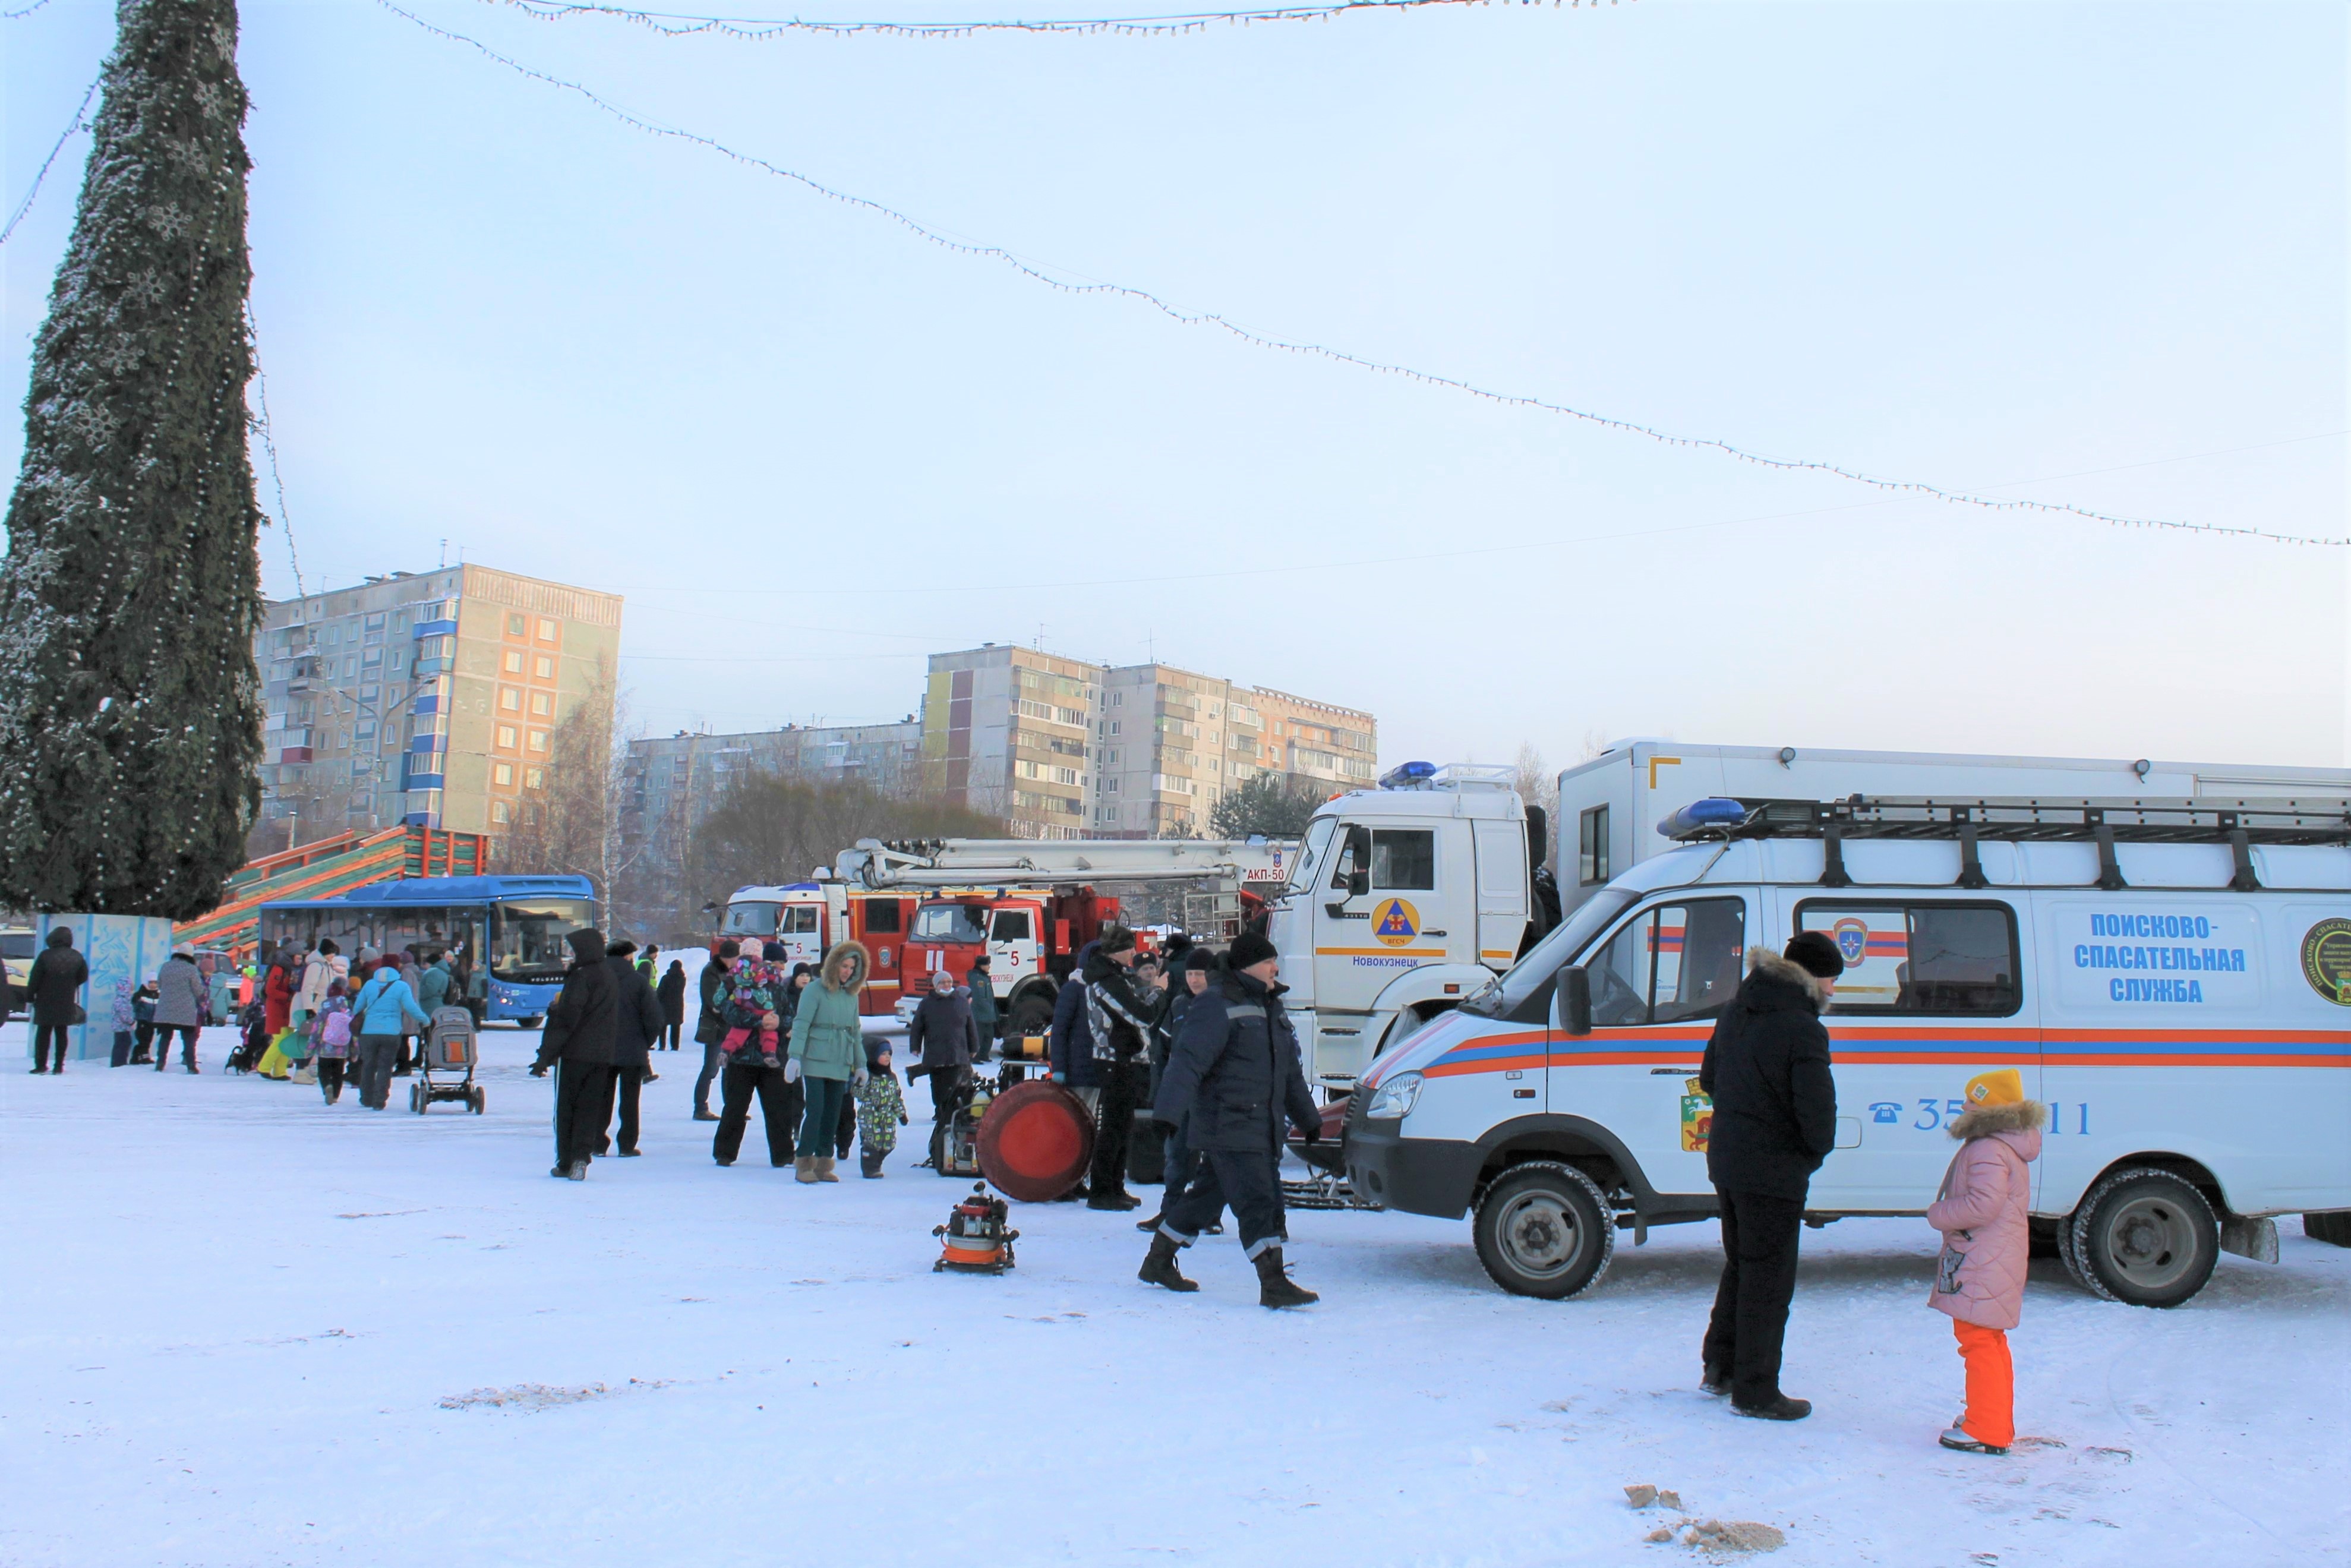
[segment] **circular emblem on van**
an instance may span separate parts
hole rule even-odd
[[[1419,935],[1419,922],[1416,908],[1401,898],[1392,898],[1378,910],[1374,917],[1374,936],[1384,946],[1397,947],[1407,946]]]
[[[2317,923],[2306,932],[2301,949],[2302,968],[2306,980],[2322,998],[2337,1005],[2351,1006],[2351,919],[2331,918]]]
[[[1834,925],[1831,935],[1842,956],[1846,968],[1854,967],[1862,963],[1866,956],[1869,931],[1865,922],[1858,917],[1848,916],[1839,919]]]

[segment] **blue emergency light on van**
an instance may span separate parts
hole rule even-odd
[[[1419,786],[1434,777],[1437,770],[1436,765],[1426,761],[1409,761],[1398,765],[1381,777],[1377,786],[1383,789],[1397,789]]]
[[[1709,830],[1722,830],[1736,826],[1746,819],[1749,810],[1739,800],[1724,798],[1707,798],[1693,802],[1678,810],[1656,824],[1656,832],[1670,839],[1678,839]]]

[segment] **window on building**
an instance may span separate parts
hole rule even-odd
[[[358,658],[355,654],[346,656],[343,666],[343,675],[345,679],[356,678],[358,672]]]
[[[502,711],[519,712],[521,708],[521,694],[517,689],[510,687],[501,687],[498,693],[498,706]]]
[[[492,822],[499,824],[507,824],[511,820],[511,810],[509,803],[504,800],[494,800],[491,804],[490,813]]]
[[[527,634],[528,627],[527,618],[522,614],[508,614],[507,621],[507,634],[519,637]]]
[[[504,655],[504,668],[508,674],[520,674],[524,669],[525,656],[520,650],[507,650]]]
[[[558,622],[554,619],[542,617],[538,621],[538,637],[542,642],[554,642],[558,640],[559,628]]]
[[[515,770],[511,763],[498,762],[494,765],[492,771],[494,783],[500,786],[511,786],[515,779]]]
[[[550,716],[552,713],[553,699],[551,694],[545,692],[532,692],[530,698],[530,712],[536,716]]]
[[[1611,880],[1610,853],[1610,817],[1608,806],[1604,805],[1583,810],[1579,819],[1578,841],[1579,884],[1586,886],[1604,884]]]
[[[535,673],[538,679],[552,679],[555,674],[555,661],[552,657],[542,655],[537,658],[535,664]]]
[[[517,731],[513,726],[501,725],[496,727],[496,744],[501,747],[513,748],[517,744]]]
[[[524,773],[524,784],[527,789],[537,790],[544,788],[544,768],[534,767],[526,769]]]
[[[546,752],[549,747],[549,731],[533,729],[528,732],[528,749],[537,752]]]
[[[1113,692],[1111,700],[1113,706],[1123,706],[1123,692]]]

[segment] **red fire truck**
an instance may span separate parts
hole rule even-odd
[[[861,1000],[861,1011],[868,1015],[890,1015],[899,1000],[905,961],[905,936],[921,900],[918,894],[855,889],[831,878],[793,884],[747,886],[731,894],[722,925],[722,936],[743,942],[778,942],[787,949],[787,962],[817,964],[827,947],[841,940],[856,940],[865,946],[872,964]]]
[[[1056,995],[1083,946],[1121,916],[1119,899],[1098,893],[1097,884],[1151,884],[1182,891],[1182,929],[1215,944],[1228,942],[1264,904],[1252,886],[1270,891],[1286,876],[1294,844],[1268,841],[933,841],[887,843],[868,840],[836,859],[837,883],[865,891],[928,889],[902,947],[898,1007],[903,1016],[927,991],[931,977],[944,972],[960,980],[983,949],[989,955],[992,982],[1008,1035],[1041,1034],[1050,1024]]]

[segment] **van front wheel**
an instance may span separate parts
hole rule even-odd
[[[2076,1271],[2097,1293],[2126,1304],[2164,1308],[2179,1305],[2199,1291],[2213,1271],[2219,1251],[2219,1224],[2209,1202],[2194,1186],[2169,1171],[2138,1166],[2117,1171],[2100,1181],[2068,1221]]]
[[[1613,1255],[1614,1225],[1603,1194],[1590,1178],[1572,1166],[1547,1161],[1517,1166],[1493,1182],[1479,1201],[1473,1219],[1473,1233],[1479,1260],[1494,1281],[1511,1293],[1552,1300],[1572,1298],[1599,1281]]]

